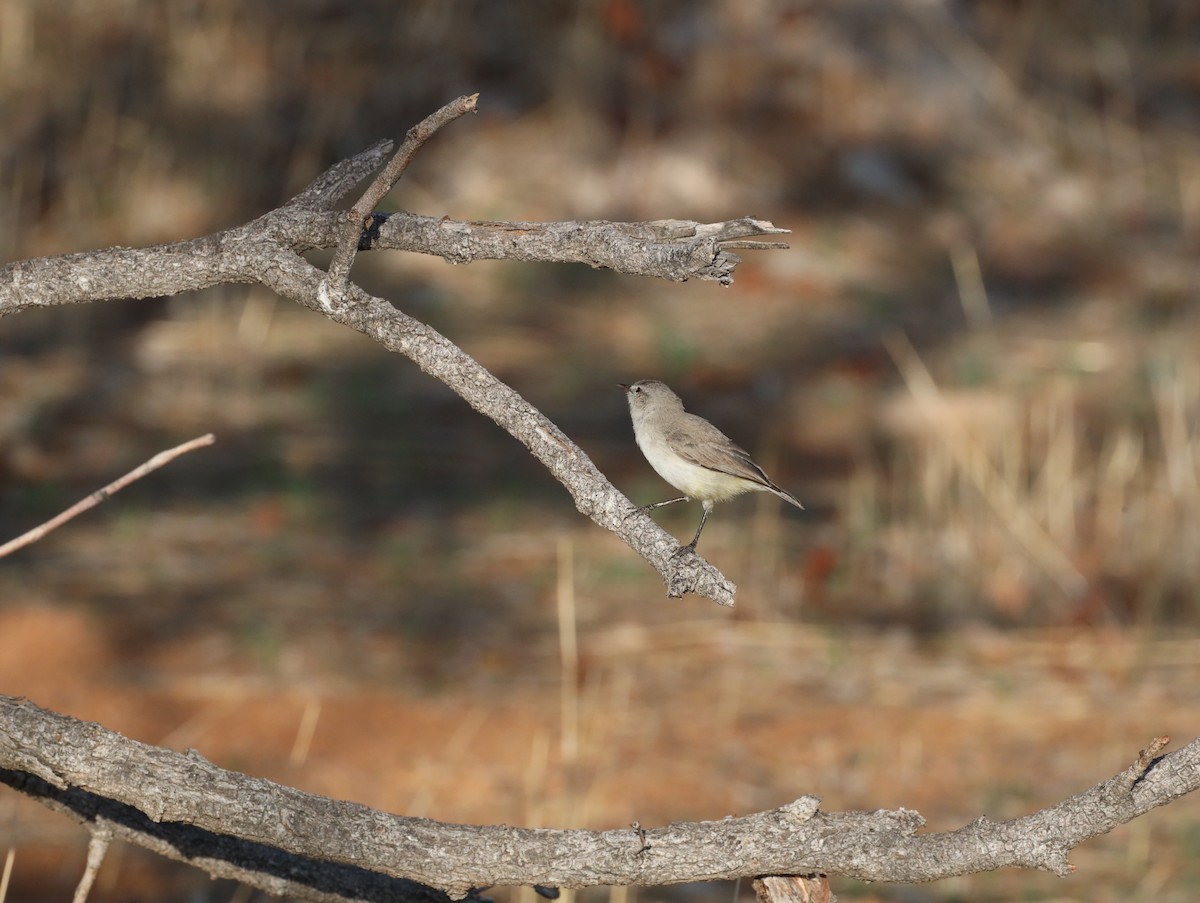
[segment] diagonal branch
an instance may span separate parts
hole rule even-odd
[[[678,597],[690,592],[705,596],[723,605],[732,605],[736,586],[699,555],[675,556],[680,544],[619,492],[595,466],[589,457],[540,411],[440,333],[351,284],[346,295],[347,304],[327,311],[321,300],[322,273],[292,253],[280,252],[263,267],[262,281],[273,290],[370,337],[389,350],[408,356],[424,371],[441,380],[471,405],[520,440],[570,493],[578,510],[622,539],[658,571],[666,583],[669,597]]]
[[[330,290],[339,295],[348,283],[350,268],[358,248],[360,235],[370,222],[370,216],[379,202],[392,189],[422,145],[443,126],[467,113],[476,111],[477,94],[459,97],[429,116],[408,131],[405,141],[392,159],[372,183],[359,200],[344,217],[335,254],[329,268],[328,275]]]
[[[286,205],[310,211],[329,211],[360,182],[379,167],[394,145],[390,139],[384,139],[353,157],[335,164],[315,180]]]
[[[143,845],[174,844],[187,860],[207,869],[218,860],[273,878],[315,874],[318,863],[333,863],[348,880],[364,868],[460,896],[475,888],[494,884],[578,887],[601,885],[654,885],[686,881],[819,873],[875,881],[926,881],[1012,866],[1070,873],[1066,855],[1073,847],[1200,787],[1200,738],[1165,756],[1153,756],[1154,746],[1122,773],[1048,809],[1004,823],[980,819],[956,831],[917,835],[924,819],[912,810],[826,813],[810,795],[774,810],[716,821],[678,823],[659,828],[592,831],[457,825],[392,815],[352,803],[339,802],[219,768],[193,752],[181,754],[132,741],[102,727],[50,712],[24,700],[0,696],[0,780],[88,823],[99,823]]]
[[[167,450],[160,452],[128,473],[91,494],[53,518],[0,546],[0,559],[36,541],[63,524],[100,503],[126,486],[168,463],[183,454],[201,447],[212,445],[216,438],[210,433]]]

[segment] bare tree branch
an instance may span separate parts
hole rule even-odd
[[[349,228],[345,215],[328,210],[382,163],[392,145],[384,141],[329,169],[289,203],[242,226],[197,239],[142,249],[119,248],[17,262],[0,268],[0,316],[33,307],[121,298],[151,298],[227,283],[261,283],[412,358],[425,371],[436,376],[516,437],[568,488],[579,510],[624,540],[660,572],[671,597],[693,592],[731,606],[736,587],[709,563],[694,555],[672,557],[680,545],[612,486],[574,443],[540,412],[445,337],[348,282],[344,288],[300,256],[313,248],[335,248],[342,259]],[[696,278],[730,282],[740,259],[725,246],[777,248],[779,243],[749,241],[753,236],[785,233],[770,223],[746,217],[714,225],[672,220],[643,223],[470,223],[398,214],[371,216],[371,229],[357,232],[357,248],[393,248],[437,254],[456,264],[482,259],[576,262],[678,281]],[[435,129],[474,108],[474,96],[457,99],[414,129],[385,172],[359,202],[370,205]]]
[[[746,241],[750,236],[784,234],[788,232],[766,221],[745,217],[724,223],[706,224],[669,220],[634,223],[598,221],[549,223],[500,222],[471,222],[404,214],[376,214],[362,244],[367,247],[435,253],[454,265],[489,259],[579,263],[632,275],[657,277],[679,282],[695,278],[731,283],[733,270],[742,259],[729,249],[786,249],[786,243]],[[320,230],[324,223],[309,219],[290,238],[299,245],[312,240],[315,247],[327,247],[330,239]]]
[[[347,285],[351,266],[357,250],[361,233],[369,225],[371,215],[377,205],[397,182],[421,146],[443,126],[467,113],[476,111],[477,94],[460,97],[440,109],[409,130],[405,141],[393,158],[344,217],[335,254],[328,271],[329,287],[339,295]]]
[[[140,843],[139,834],[169,837],[171,831],[205,831],[200,866],[209,869],[212,858],[235,859],[239,868],[279,873],[294,856],[297,869],[311,871],[319,861],[404,878],[458,897],[473,888],[496,884],[577,887],[601,885],[648,885],[769,875],[836,874],[863,880],[918,882],[1013,866],[1069,873],[1068,850],[1200,787],[1200,738],[1162,758],[1147,751],[1125,771],[1048,809],[1002,823],[981,818],[956,831],[917,835],[924,819],[912,810],[830,813],[820,811],[817,798],[807,796],[774,810],[724,820],[597,832],[445,824],[426,819],[395,816],[352,803],[339,802],[219,768],[192,751],[186,755],[138,743],[96,725],[49,712],[25,700],[0,696],[0,781],[69,809],[86,822],[102,819],[124,826],[123,836]],[[269,868],[255,864],[260,855],[273,863]],[[214,855],[219,840],[227,852]]]
[[[70,520],[100,503],[126,486],[187,452],[213,444],[216,438],[210,433],[170,449],[160,452],[130,472],[88,496],[55,517],[0,546],[0,558],[37,541],[50,532]]]
[[[325,202],[345,185],[342,179],[325,180],[329,172],[290,203],[243,226],[204,237],[141,249],[113,248],[15,262],[0,268],[0,317],[30,308],[106,300],[162,297],[228,283],[257,283],[256,254],[283,249],[296,252],[336,247],[342,214],[308,207]],[[531,262],[582,263],[627,274],[683,281],[694,278],[730,283],[741,258],[725,250],[726,244],[713,231],[732,231],[741,237],[787,233],[768,222],[746,217],[724,223],[706,224],[670,220],[644,223],[581,222],[529,223],[466,222],[405,213],[374,215],[372,229],[360,236],[360,248],[409,251],[441,256],[452,263],[507,259]],[[766,250],[781,247],[778,243],[749,244]],[[744,247],[749,243],[732,241],[728,244]]]
[[[89,828],[102,825],[113,838],[150,851],[165,858],[199,868],[214,878],[230,879],[273,895],[322,903],[449,903],[450,898],[444,893],[402,878],[393,878],[364,868],[322,861],[180,822],[154,822],[138,809],[74,787],[60,789],[28,773],[0,768],[0,782],[11,786],[55,812],[73,818]]]
[[[389,139],[385,139],[353,157],[335,164],[315,180],[303,191],[289,202],[289,206],[311,211],[329,211],[360,182],[379,168],[387,154],[392,150],[393,142]]]

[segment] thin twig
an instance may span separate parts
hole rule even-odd
[[[1118,784],[1120,790],[1125,793],[1131,792],[1133,788],[1143,777],[1169,743],[1171,738],[1165,735],[1154,739],[1149,746],[1140,751],[1137,759],[1123,774]]]
[[[92,829],[89,843],[85,870],[78,884],[73,899],[73,903],[85,903],[98,871],[103,862],[112,836],[111,831],[103,827],[96,827]]]
[[[15,847],[10,846],[7,853],[2,874],[0,874],[0,903],[5,903],[15,857]]]
[[[470,95],[457,98],[423,120],[408,131],[404,142],[393,157],[347,214],[338,247],[328,269],[328,285],[333,296],[340,296],[348,281],[350,269],[357,251],[362,230],[370,225],[370,218],[376,206],[395,185],[421,146],[443,126],[469,112],[474,112],[479,94]]]
[[[214,435],[210,433],[159,453],[129,473],[95,492],[50,520],[1,546],[0,558],[37,541],[56,528],[103,501],[126,486],[168,463],[181,455],[200,447],[212,445],[215,441]]]

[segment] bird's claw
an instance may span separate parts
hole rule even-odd
[[[646,513],[653,506],[638,506],[626,512],[622,518],[622,522],[623,522],[638,514]]]

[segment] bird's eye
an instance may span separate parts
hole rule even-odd
[[[635,394],[640,394],[642,390],[641,387],[639,387],[635,386],[633,390]]]

